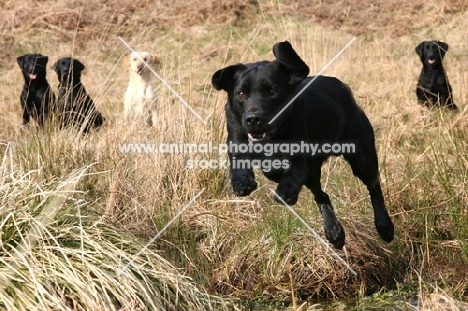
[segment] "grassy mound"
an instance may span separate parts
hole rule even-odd
[[[382,248],[379,242],[372,237],[371,228],[361,223],[353,224],[356,228],[348,228],[351,223],[343,222],[347,228],[347,247],[338,253],[357,273],[356,277],[309,232],[303,232],[298,228],[292,233],[284,237],[285,241],[281,241],[270,235],[265,235],[248,241],[243,245],[239,245],[226,255],[226,259],[213,276],[211,287],[214,292],[239,297],[263,296],[289,302],[295,295],[303,299],[308,298],[326,298],[333,299],[353,296],[357,292],[374,293],[384,286],[392,286],[392,269],[388,261],[389,251]]]

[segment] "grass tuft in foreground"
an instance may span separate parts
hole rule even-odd
[[[0,261],[0,308],[8,310],[202,310],[224,309],[224,304],[220,299],[210,296],[195,284],[191,278],[175,267],[155,250],[148,249],[136,256],[145,246],[144,242],[113,226],[104,223],[102,217],[95,212],[95,202],[88,201],[87,192],[82,190],[90,177],[90,166],[74,170],[52,180],[40,179],[41,169],[22,171],[17,168],[24,166],[16,162],[18,158],[8,158],[10,149],[6,150],[0,180],[0,225],[1,236]]]

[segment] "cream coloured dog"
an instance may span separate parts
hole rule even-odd
[[[125,119],[137,125],[144,124],[152,127],[155,122],[157,103],[157,94],[151,82],[152,74],[149,68],[141,61],[144,60],[148,65],[152,66],[159,65],[160,63],[159,59],[147,52],[133,52],[129,55],[124,56],[123,61],[125,66],[129,68],[130,74],[129,84],[124,97],[124,115]]]

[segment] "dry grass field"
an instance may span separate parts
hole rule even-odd
[[[0,310],[468,310],[468,32],[468,1],[358,1],[354,3],[342,0],[330,4],[320,1],[269,0],[171,1],[164,0],[54,1],[0,1],[0,37],[2,44],[0,75]],[[356,40],[322,73],[347,82],[374,126],[380,163],[381,180],[387,206],[396,226],[396,239],[388,245],[374,231],[372,211],[367,191],[341,158],[331,158],[323,168],[323,184],[347,233],[346,248],[338,253],[358,274],[354,277],[287,209],[274,201],[269,189],[276,186],[257,172],[258,190],[242,199],[233,195],[226,168],[208,169],[187,167],[188,160],[227,160],[227,155],[215,151],[198,153],[125,151],[129,144],[158,146],[183,143],[220,144],[226,140],[224,110],[225,94],[212,89],[211,76],[216,70],[230,64],[274,58],[271,49],[275,42],[289,40],[311,69],[311,74],[317,73],[355,36]],[[87,66],[82,81],[106,119],[105,127],[86,136],[73,131],[39,130],[34,126],[22,127],[19,97],[23,83],[16,56],[37,52],[49,56],[48,81],[57,93],[57,77],[50,67],[60,56],[73,55]],[[129,52],[123,41],[136,50],[146,50],[161,58],[160,78],[153,81],[159,95],[158,124],[152,129],[124,124],[122,116],[124,95],[129,77],[121,59]],[[455,114],[444,110],[429,111],[416,103],[415,86],[422,65],[414,49],[419,42],[436,38],[451,45],[444,62],[460,112]],[[321,215],[309,191],[302,191],[295,210],[323,237]]]

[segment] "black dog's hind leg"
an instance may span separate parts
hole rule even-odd
[[[384,200],[379,179],[378,160],[376,151],[373,139],[369,137],[368,141],[355,146],[355,153],[345,154],[344,156],[352,168],[353,174],[359,178],[366,186],[369,192],[374,213],[375,226],[381,238],[390,243],[394,237],[394,226],[390,218],[387,210],[385,206]]]
[[[335,248],[340,249],[345,245],[345,234],[343,228],[336,217],[328,195],[322,190],[320,181],[321,175],[321,168],[322,162],[319,162],[309,168],[309,175],[305,184],[307,188],[309,188],[313,194],[316,202],[319,207],[323,219],[325,234],[327,239]]]
[[[448,82],[447,81],[447,86],[448,90],[447,95],[445,102],[445,106],[451,110],[455,111],[456,113],[458,110],[458,108],[454,101],[453,96],[453,92],[452,88]]]

